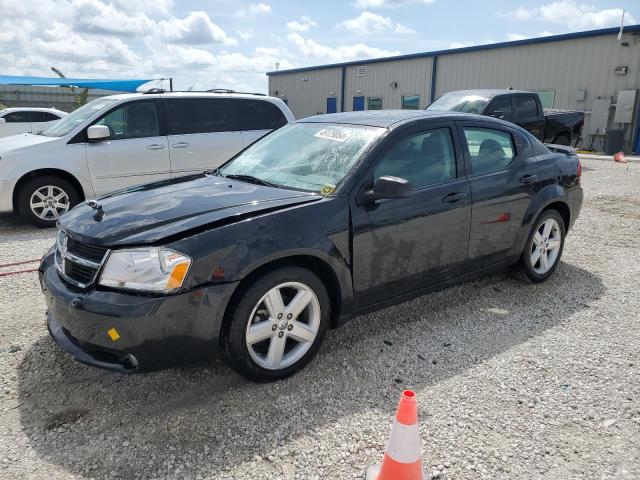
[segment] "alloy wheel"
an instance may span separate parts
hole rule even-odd
[[[39,218],[43,220],[57,220],[63,214],[69,210],[70,204],[69,194],[59,187],[52,185],[45,185],[34,191],[30,198],[29,204],[32,212]]]
[[[253,309],[248,322],[245,337],[247,347],[252,360],[262,367],[271,370],[279,370],[290,366],[302,359],[312,346],[317,336],[321,320],[320,302],[312,289],[303,283],[295,282],[286,282],[278,285],[269,290],[258,302]]]
[[[534,235],[532,240],[530,256],[531,266],[536,273],[540,275],[544,275],[552,269],[558,259],[562,242],[560,226],[556,220],[552,218],[548,218],[539,226]]]

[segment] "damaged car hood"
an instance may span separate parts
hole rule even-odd
[[[58,226],[77,240],[97,245],[112,246],[132,244],[149,244],[193,230],[238,221],[263,212],[321,199],[320,195],[310,193],[263,186],[228,179],[216,175],[200,174],[195,176],[183,177],[129,188],[79,205],[60,218]]]

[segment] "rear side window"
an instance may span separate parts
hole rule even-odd
[[[49,112],[45,112],[33,111],[31,113],[31,121],[34,122],[47,122],[52,121],[59,120],[58,116]]]
[[[167,133],[171,135],[224,132],[232,130],[231,123],[227,106],[227,100],[223,98],[191,98],[189,99],[166,99],[165,106]]]
[[[238,122],[238,129],[242,131],[276,129],[286,124],[287,120],[281,110],[275,105],[269,102],[261,100],[239,99],[233,99],[231,105],[235,108]]]
[[[30,112],[26,111],[16,111],[8,114],[3,117],[7,123],[23,123],[30,122]]]
[[[473,176],[492,172],[502,170],[514,159],[516,154],[511,134],[503,131],[487,128],[467,127],[463,127],[465,138],[470,156]]]
[[[486,115],[491,116],[509,121],[513,120],[512,119],[512,106],[510,97],[500,97],[493,100],[490,104],[486,111]]]
[[[523,120],[535,118],[538,116],[538,107],[534,97],[530,96],[516,96],[514,99],[517,116],[519,120]]]

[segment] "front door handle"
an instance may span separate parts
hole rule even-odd
[[[451,193],[447,195],[442,198],[442,201],[448,203],[454,203],[467,197],[467,194],[464,192],[460,192],[456,193]]]
[[[537,175],[533,174],[527,174],[520,178],[520,183],[527,184],[531,183],[537,180]]]
[[[181,142],[173,144],[172,143],[172,147],[175,148],[185,148],[190,146],[190,144],[186,142]]]
[[[164,149],[165,147],[164,145],[158,144],[151,144],[146,147],[149,150],[157,150]]]

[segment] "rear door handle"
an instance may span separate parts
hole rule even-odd
[[[537,175],[531,174],[527,174],[529,175],[525,175],[519,179],[520,183],[527,184],[531,183],[537,180]]]
[[[453,203],[466,198],[467,196],[468,195],[464,192],[461,192],[457,193],[451,193],[443,197],[442,202]]]
[[[151,144],[146,147],[149,150],[157,150],[164,149],[165,147],[164,145],[158,144]]]
[[[185,148],[190,146],[190,144],[186,142],[181,142],[173,144],[172,143],[172,147],[175,148]]]

